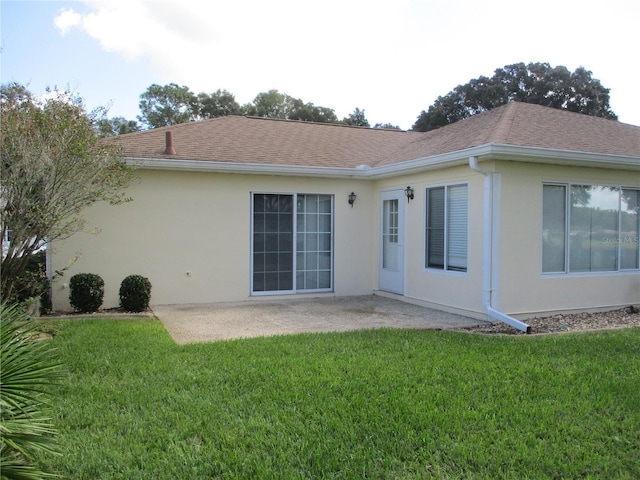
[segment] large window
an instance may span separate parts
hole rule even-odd
[[[468,206],[468,185],[449,185],[426,189],[426,267],[445,270],[467,272]]]
[[[639,231],[640,190],[625,187],[573,184],[543,184],[543,230],[542,234],[543,252],[542,272],[549,273],[611,272],[638,269],[640,256]]]
[[[332,290],[332,252],[333,198],[329,195],[305,194],[257,194],[253,194],[252,293],[274,292],[323,291]]]

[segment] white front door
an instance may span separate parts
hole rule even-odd
[[[403,190],[395,190],[380,193],[380,198],[379,275],[379,289],[404,295],[404,212],[405,206],[403,202],[404,196]]]

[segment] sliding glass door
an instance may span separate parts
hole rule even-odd
[[[254,193],[252,200],[252,294],[273,293],[293,293],[301,291],[332,291],[333,273],[333,197],[329,195],[307,194],[276,194]]]

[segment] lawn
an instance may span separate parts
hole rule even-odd
[[[53,409],[63,456],[47,458],[53,468],[69,479],[340,478],[470,478],[640,478],[640,329],[535,337],[478,336],[462,333],[410,330],[385,330],[273,337],[176,346],[157,320],[62,320],[49,325],[58,332],[51,341],[69,372]]]

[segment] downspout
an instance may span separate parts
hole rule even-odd
[[[494,205],[493,196],[493,183],[492,172],[479,166],[477,157],[471,156],[469,159],[469,167],[474,171],[484,175],[484,207],[483,230],[483,307],[489,317],[507,324],[526,333],[530,333],[531,329],[529,325],[516,319],[493,308],[493,294],[494,290],[493,281],[493,276],[495,265],[493,255],[493,245],[494,241],[493,230]]]

